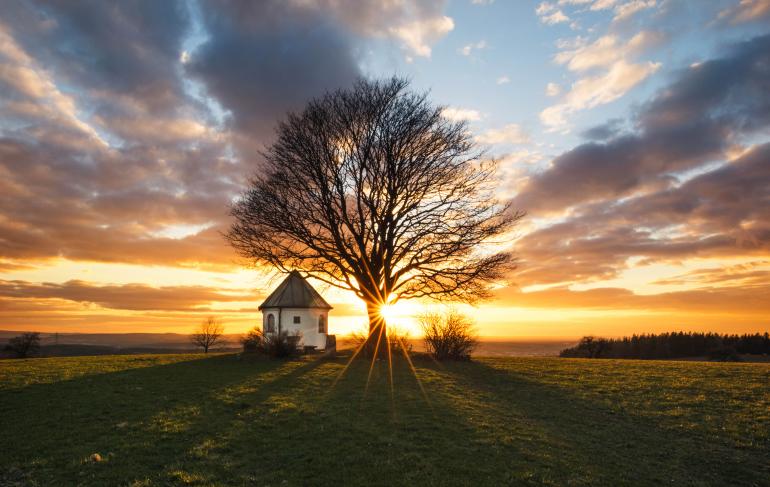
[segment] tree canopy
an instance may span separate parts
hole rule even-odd
[[[234,221],[226,237],[239,253],[259,266],[271,266],[284,271],[296,270],[321,281],[353,292],[368,304],[371,329],[380,306],[400,299],[419,298],[472,302],[488,296],[490,284],[504,277],[515,265],[505,236],[522,215],[497,199],[496,162],[485,158],[465,123],[442,117],[443,107],[431,105],[426,94],[410,91],[407,80],[396,78],[380,81],[360,80],[351,88],[334,91],[310,102],[302,112],[291,114],[277,126],[277,140],[264,151],[264,164],[231,210]]]

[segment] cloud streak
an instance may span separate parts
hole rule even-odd
[[[207,309],[213,303],[242,302],[255,302],[265,297],[255,293],[236,293],[200,286],[176,286],[152,287],[144,284],[102,285],[81,281],[73,280],[62,283],[33,283],[22,281],[12,281],[0,280],[0,297],[32,299],[57,299],[79,303],[94,304],[104,308],[123,310],[142,311],[153,310],[178,311]]]
[[[653,74],[662,66],[657,62],[638,62],[632,61],[646,50],[662,41],[663,35],[655,32],[643,31],[635,35],[625,42],[613,34],[603,36],[591,43],[586,43],[582,38],[567,44],[565,49],[556,54],[553,61],[557,64],[566,66],[568,70],[582,75],[570,87],[559,102],[543,110],[540,115],[541,121],[548,127],[557,128],[566,125],[571,114],[615,101]],[[558,96],[560,92],[557,85],[549,84],[546,91],[549,96]]]

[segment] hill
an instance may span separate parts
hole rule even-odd
[[[52,358],[4,361],[0,367],[0,437],[5,439],[0,454],[0,485],[302,485],[325,484],[422,485],[767,485],[770,474],[770,365],[751,364],[538,358],[488,358],[466,363],[437,364],[427,359],[415,359],[417,379],[404,359],[393,362],[394,389],[390,389],[386,362],[375,363],[368,386],[369,363],[357,360],[341,375],[348,357],[277,362],[226,355],[211,356],[174,354]],[[90,459],[97,452],[102,461]]]
[[[194,349],[190,341],[189,335],[174,333],[47,333],[40,333],[41,342],[42,346],[65,345],[83,345],[101,347],[111,347],[117,349],[129,349],[156,348],[170,350],[176,349],[181,351]],[[5,343],[9,338],[20,335],[21,331],[0,330],[0,343]],[[241,334],[226,334],[223,336],[225,343],[238,345]]]
[[[45,357],[87,355],[154,353],[194,353],[198,351],[191,343],[188,335],[173,333],[41,333],[41,355]],[[491,356],[557,356],[564,348],[574,346],[578,339],[548,339],[526,338],[510,339],[485,337],[480,340],[477,350],[478,355]],[[221,351],[236,351],[241,348],[240,341],[242,334],[225,334],[223,342],[215,347]],[[0,330],[0,359],[14,357],[12,353],[3,353],[3,348],[8,339],[20,335],[21,331]],[[354,347],[355,340],[340,334],[337,338],[338,349]],[[415,351],[424,351],[424,341],[420,338],[413,338],[408,340]]]

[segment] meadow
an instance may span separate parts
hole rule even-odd
[[[66,357],[0,361],[0,485],[66,486],[247,485],[673,485],[681,486],[770,485],[770,364],[760,364],[535,358],[480,358],[471,362],[439,364],[416,356],[416,376],[404,358],[394,359],[392,389],[387,361],[371,364],[358,359],[346,370],[347,354],[329,360],[312,357],[283,362],[227,354]]]

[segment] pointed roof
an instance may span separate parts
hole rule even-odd
[[[260,311],[264,308],[316,308],[333,309],[310,284],[305,279],[297,270],[290,272],[290,273],[259,307]]]

